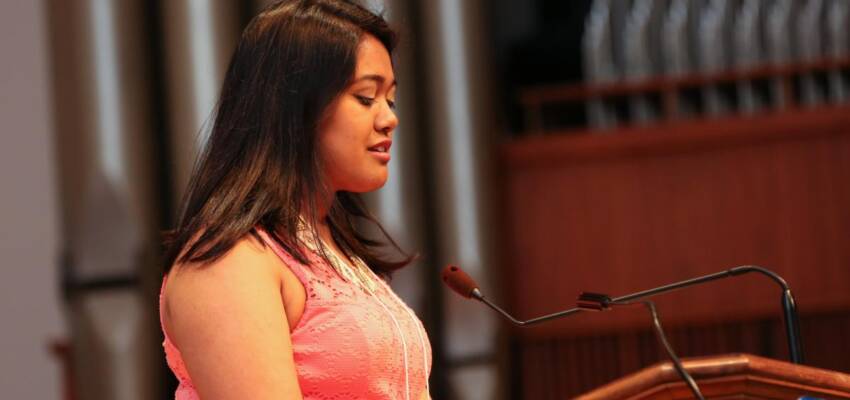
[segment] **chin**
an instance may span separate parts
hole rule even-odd
[[[377,180],[373,182],[370,186],[365,192],[369,192],[374,191],[380,189],[386,184],[387,180],[386,174],[382,179]]]
[[[371,192],[381,188],[385,185],[388,179],[388,174],[384,173],[361,180],[355,185],[352,185],[346,190],[350,192],[361,193]]]

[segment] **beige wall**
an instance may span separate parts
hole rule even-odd
[[[57,363],[48,352],[47,342],[65,333],[58,291],[58,259],[59,229],[52,138],[46,19],[43,0],[14,0],[0,2],[0,124],[0,266],[4,275],[0,279],[0,398],[17,399],[61,399],[61,372]]]

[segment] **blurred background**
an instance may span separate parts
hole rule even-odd
[[[424,321],[435,349],[431,391],[435,399],[512,399],[569,398],[664,359],[643,309],[586,314],[522,330],[505,324],[481,305],[461,299],[441,286],[437,272],[449,262],[464,267],[481,285],[482,292],[522,319],[574,306],[579,291],[624,294],[744,264],[761,265],[782,274],[798,297],[807,365],[850,373],[850,282],[850,110],[847,106],[850,62],[850,2],[843,0],[377,0],[366,2],[402,32],[396,59],[400,118],[390,182],[368,198],[369,205],[404,248],[422,253],[422,259],[395,276],[392,284]],[[0,397],[37,399],[172,399],[176,382],[165,365],[156,305],[162,271],[160,233],[174,225],[178,202],[216,100],[223,72],[242,28],[268,2],[261,0],[6,0],[0,3],[1,76],[0,136],[0,252],[7,275],[0,282]],[[672,346],[684,357],[741,352],[784,360],[788,355],[781,325],[778,288],[762,277],[748,276],[663,295],[656,300]]]

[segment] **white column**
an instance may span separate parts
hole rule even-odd
[[[495,290],[496,260],[494,242],[497,226],[491,212],[493,193],[490,182],[491,160],[498,135],[494,124],[488,76],[486,36],[481,19],[486,3],[478,0],[438,0],[421,5],[424,49],[428,61],[424,75],[429,82],[430,96],[429,111],[430,131],[426,133],[432,151],[431,172],[434,176],[433,194],[435,215],[429,221],[436,229],[437,265],[458,264],[478,281],[483,292],[498,300]],[[447,362],[453,388],[462,399],[492,399],[500,396],[498,373],[494,357],[497,344],[497,326],[495,316],[480,304],[463,299],[453,293],[443,290]]]
[[[153,137],[150,90],[150,58],[144,3],[140,1],[82,0],[73,2],[51,1],[49,8],[57,140],[67,275],[73,288],[68,306],[75,371],[76,396],[80,399],[150,399],[159,393],[155,371],[161,366],[162,353],[157,351],[154,298],[145,283],[155,276],[159,237],[153,162]],[[137,307],[116,307],[108,300],[116,296],[126,299],[122,304],[144,304]]]
[[[213,111],[220,92],[221,83],[239,36],[239,11],[237,2],[213,0],[170,0],[163,3],[163,19],[166,72],[168,80],[169,128],[171,136],[171,148],[174,203],[178,204],[186,188],[197,153],[206,140],[213,123]]]

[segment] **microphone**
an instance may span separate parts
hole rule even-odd
[[[526,326],[554,319],[565,317],[579,312],[592,310],[597,311],[609,309],[612,305],[623,304],[679,289],[711,281],[755,272],[770,278],[779,285],[782,290],[781,304],[783,309],[783,317],[789,351],[790,361],[795,364],[802,364],[804,360],[801,343],[796,302],[786,281],[777,274],[767,269],[752,265],[739,266],[726,270],[614,298],[603,294],[589,293],[583,293],[579,296],[578,307],[572,308],[525,320],[517,319],[492,302],[483,295],[475,281],[459,267],[452,265],[448,265],[442,270],[441,275],[443,282],[458,294],[466,298],[472,298],[480,301],[503,316],[514,324],[520,326]]]
[[[443,270],[441,274],[443,282],[461,296],[467,298],[475,298],[479,300],[483,298],[475,281],[467,274],[463,270],[456,266],[448,265]]]
[[[465,298],[479,300],[492,309],[499,313],[514,324],[520,326],[525,326],[548,320],[567,316],[582,311],[582,309],[575,308],[546,315],[526,320],[518,320],[497,305],[492,302],[483,295],[480,290],[477,283],[465,272],[460,267],[453,265],[448,265],[441,271],[441,277],[444,283],[452,289],[456,293]]]

